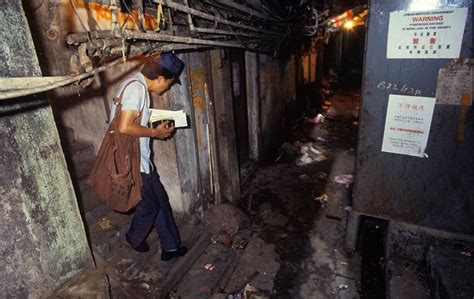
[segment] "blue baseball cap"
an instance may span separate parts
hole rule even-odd
[[[159,63],[162,67],[166,69],[174,76],[177,83],[180,84],[179,77],[183,70],[185,65],[183,61],[182,61],[175,55],[169,52],[163,52],[152,60],[156,63]]]

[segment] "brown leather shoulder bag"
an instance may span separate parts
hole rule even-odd
[[[141,201],[141,190],[142,182],[140,172],[140,151],[139,138],[120,133],[118,130],[118,122],[122,111],[122,99],[125,89],[133,82],[142,82],[134,80],[127,83],[122,90],[119,97],[114,99],[116,106],[115,114],[102,141],[101,145],[93,166],[89,179],[92,188],[101,200],[105,202],[108,207],[119,212],[126,212],[135,207]],[[139,124],[143,108],[137,121]]]

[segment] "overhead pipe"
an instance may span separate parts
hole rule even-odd
[[[202,12],[198,10],[176,3],[170,0],[152,0],[156,3],[160,2],[161,4],[179,11],[199,17],[205,19],[224,24],[231,26],[245,29],[257,32],[260,32],[276,36],[280,36],[282,35],[275,32],[250,26],[227,20],[223,18]]]
[[[213,0],[211,1],[205,1],[208,3],[212,5],[218,3],[229,7],[240,11],[248,14],[251,16],[255,16],[260,18],[266,21],[277,21],[276,19],[270,18],[267,16],[258,11],[253,9],[237,3],[233,1],[225,0]]]
[[[271,36],[263,36],[258,34],[246,33],[236,31],[224,30],[210,28],[196,27],[195,28],[195,32],[202,33],[216,34],[227,35],[239,36],[256,38],[274,40],[279,40],[281,39]]]
[[[137,32],[126,29],[125,28],[122,32],[117,34],[116,37],[121,37],[127,39],[152,40],[157,41],[161,41],[190,44],[205,45],[220,47],[245,48],[243,45],[238,44],[229,42],[211,41],[206,40],[187,37],[173,36],[152,32]]]
[[[27,88],[0,93],[0,100],[6,100],[12,98],[20,97],[43,92],[51,90],[60,87],[66,86],[79,81],[85,79],[98,73],[104,71],[121,62],[122,62],[122,59],[117,59],[113,61],[103,65],[103,66],[96,68],[91,71],[83,73],[79,75],[71,77],[67,76],[67,77],[62,76],[58,77],[46,77],[46,79],[42,77],[25,77],[21,78],[26,86],[30,79],[37,84],[39,80],[44,80],[44,85],[31,88]],[[1,78],[4,79],[13,79],[11,78]],[[55,83],[51,83],[52,81],[56,81]]]

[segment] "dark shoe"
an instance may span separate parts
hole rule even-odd
[[[184,255],[188,252],[188,250],[186,246],[181,246],[175,251],[162,251],[161,256],[161,260],[164,261],[168,261],[176,257],[180,257]]]
[[[126,240],[135,251],[140,252],[142,253],[147,252],[150,250],[150,247],[146,241],[143,241],[139,246],[135,247],[133,246],[131,241],[128,235],[128,234],[125,235],[126,239]]]

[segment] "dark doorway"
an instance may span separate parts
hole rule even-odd
[[[249,141],[247,107],[246,87],[245,64],[245,58],[244,51],[233,49],[229,51],[230,57],[231,71],[233,106],[235,127],[237,151],[238,152],[239,168],[241,168],[249,159]]]

